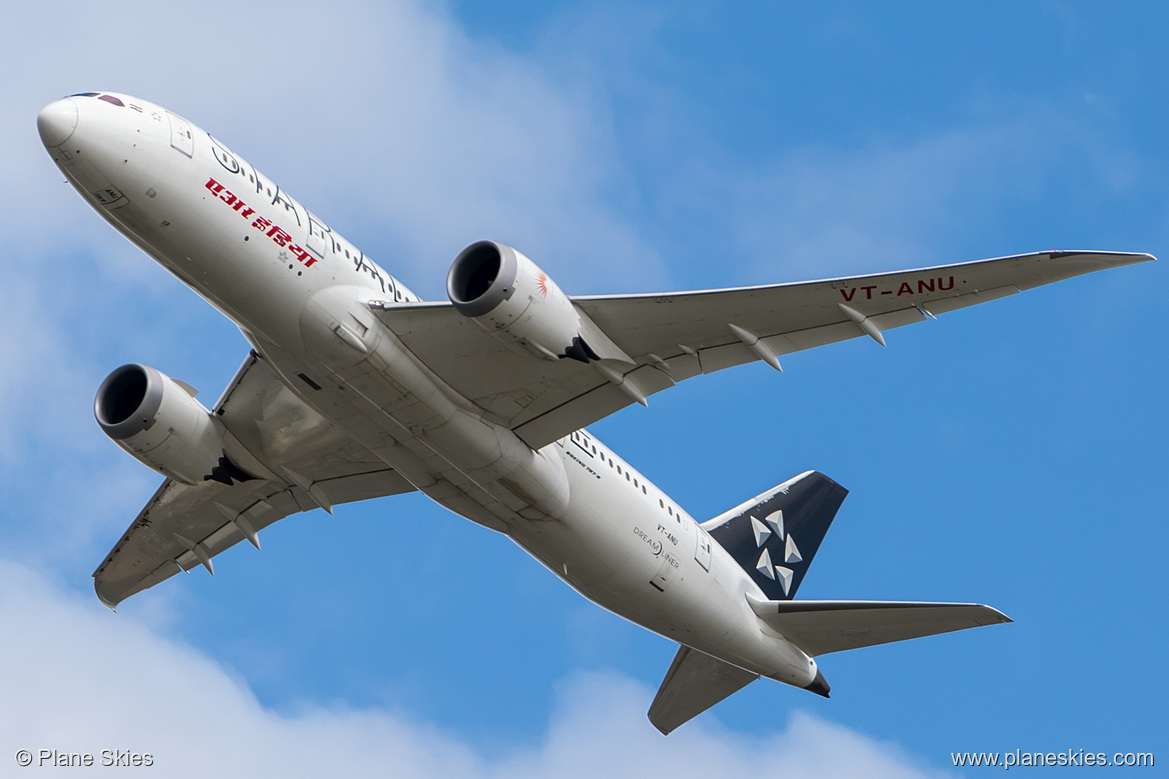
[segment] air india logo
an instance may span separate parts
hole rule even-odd
[[[537,275],[536,283],[541,293],[542,297],[547,297],[548,291],[548,276],[542,272]]]

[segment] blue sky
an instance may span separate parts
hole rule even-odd
[[[1091,3],[744,4],[730,13],[716,3],[276,4],[65,6],[10,9],[0,175],[9,190],[0,379],[0,484],[7,502],[0,528],[0,611],[9,634],[0,652],[0,766],[19,748],[151,751],[169,775],[318,775],[325,767],[463,776],[725,774],[952,776],[951,751],[1165,751],[1165,519],[1163,261],[1074,280],[889,333],[887,350],[864,339],[786,357],[782,376],[759,364],[692,381],[591,429],[701,519],[811,467],[825,471],[852,491],[801,589],[801,597],[983,601],[1004,610],[1016,623],[823,658],[832,700],[759,681],[664,741],[644,719],[674,646],[586,602],[506,540],[411,495],[288,518],[264,534],[262,553],[243,545],[217,558],[215,579],[198,570],[129,601],[113,616],[93,598],[89,574],[153,491],[159,478],[104,439],[89,411],[97,385],[114,366],[139,360],[195,385],[212,403],[248,350],[235,328],[105,225],[66,184],[38,143],[35,112],[57,96],[93,88],[127,92],[165,105],[220,137],[424,297],[439,299],[449,261],[473,239],[501,239],[530,255],[571,294],[688,289],[818,278],[1065,248],[1143,251],[1169,257],[1169,154],[1164,139],[1169,72],[1160,53],[1169,12],[1146,4],[1108,10]]]

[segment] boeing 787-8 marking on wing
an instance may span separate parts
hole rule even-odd
[[[666,733],[762,675],[827,696],[829,687],[814,658],[832,652],[1007,621],[996,609],[978,604],[793,600],[847,490],[811,470],[701,524],[583,428],[684,379],[759,359],[780,370],[780,355],[866,334],[883,345],[885,330],[1072,276],[1153,259],[1148,254],[1047,252],[927,269],[795,284],[651,295],[568,297],[535,263],[509,246],[482,240],[459,253],[447,277],[448,302],[425,302],[222,143],[171,111],[126,95],[93,92],[51,102],[37,117],[42,143],[75,188],[115,228],[237,324],[253,349],[211,412],[198,403],[190,387],[142,364],[120,366],[102,383],[95,401],[96,419],[112,440],[167,478],[94,574],[97,596],[111,608],[127,597],[200,564],[213,573],[213,556],[244,539],[259,548],[258,531],[295,512],[416,490],[474,522],[506,534],[579,592],[607,609],[681,644],[648,715]]]

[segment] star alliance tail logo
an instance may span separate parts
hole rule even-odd
[[[836,513],[848,491],[821,473],[809,471],[738,507],[707,529],[711,535],[735,560],[769,599],[782,600],[794,597]]]
[[[750,519],[756,545],[762,552],[755,567],[758,572],[770,579],[779,582],[783,588],[785,595],[790,595],[790,589],[794,571],[786,565],[803,562],[803,558],[792,535],[785,533],[783,511],[778,510],[768,515],[762,522],[752,514]],[[781,562],[785,565],[774,565],[771,554],[773,548],[778,554],[782,546]],[[767,543],[775,537],[771,544]]]

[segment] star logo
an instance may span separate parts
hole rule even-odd
[[[763,550],[756,565],[756,571],[772,580],[779,582],[783,588],[785,595],[789,594],[794,572],[788,565],[802,562],[803,558],[793,536],[789,533],[785,534],[784,520],[782,510],[778,510],[766,516],[762,521],[751,514],[750,520],[757,548]],[[782,547],[782,565],[774,564],[771,553],[771,548],[779,553]],[[774,543],[768,543],[774,536]]]

